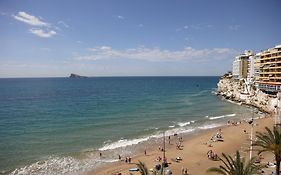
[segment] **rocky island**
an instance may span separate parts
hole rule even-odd
[[[71,78],[87,78],[89,77],[78,75],[79,74],[70,73],[72,74],[68,77]]]

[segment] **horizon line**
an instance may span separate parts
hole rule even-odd
[[[80,75],[86,78],[118,78],[135,77],[219,77],[223,75],[126,75],[122,76],[124,75],[110,76],[90,76]],[[0,77],[0,79],[15,79],[19,78],[17,79],[24,78],[69,78],[69,76],[47,76],[45,77]]]

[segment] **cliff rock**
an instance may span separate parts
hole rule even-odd
[[[235,101],[244,104],[254,106],[265,112],[270,113],[274,112],[275,108],[277,104],[277,98],[273,96],[270,96],[267,94],[258,89],[253,85],[248,84],[244,81],[239,80],[235,80],[229,77],[225,77],[221,78],[217,85],[218,86],[217,90],[217,94],[229,100]]]

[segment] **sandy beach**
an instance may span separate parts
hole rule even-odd
[[[242,156],[249,158],[250,135],[251,125],[244,121],[242,123],[235,126],[233,125],[228,125],[218,128],[203,131],[199,133],[196,133],[191,136],[183,136],[182,149],[177,149],[175,144],[179,141],[177,136],[171,136],[171,144],[168,143],[168,136],[166,139],[166,157],[168,161],[169,165],[169,169],[176,175],[182,174],[182,169],[187,168],[189,174],[200,175],[207,174],[206,171],[209,167],[217,166],[220,165],[220,161],[214,161],[207,158],[207,153],[210,149],[220,156],[222,152],[227,154],[234,155],[236,150],[240,151]],[[154,167],[159,162],[156,160],[159,156],[163,158],[163,152],[160,150],[158,150],[159,145],[156,145],[148,149],[147,154],[148,155],[144,155],[144,152],[136,155],[132,155],[132,161],[130,164],[123,161],[121,161],[105,165],[105,166],[93,171],[88,173],[87,175],[110,175],[120,173],[123,175],[130,175],[128,169],[136,167],[135,163],[139,160],[145,163],[149,169]],[[266,116],[268,117],[255,120],[254,133],[257,131],[264,131],[264,127],[267,126],[271,128],[273,126],[274,120],[272,117]],[[219,131],[220,128],[222,132],[223,142],[221,141],[213,142],[210,147],[206,144],[211,137]],[[272,161],[272,155],[266,153],[265,157],[267,158],[262,161]],[[176,157],[180,157],[183,159],[177,162],[175,161]],[[133,174],[141,174],[138,172],[133,172]],[[256,154],[254,152],[254,157]],[[246,133],[243,131],[246,130]]]

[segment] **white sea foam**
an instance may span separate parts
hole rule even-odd
[[[212,94],[217,94],[217,91],[211,91]]]
[[[243,103],[239,102],[238,102],[230,100],[225,100],[233,104],[241,105]]]
[[[174,128],[176,126],[174,125],[170,125],[169,128]]]
[[[237,115],[234,113],[232,114],[225,115],[228,117],[233,117]]]
[[[103,159],[97,160],[98,162],[111,163],[119,161],[119,159],[107,159],[101,158]]]
[[[89,168],[93,168],[93,164],[89,162],[85,161],[81,161],[72,157],[52,157],[44,161],[40,161],[27,166],[21,168],[17,168],[17,169],[10,173],[10,175],[44,175],[53,174],[60,175],[71,174],[69,175],[76,174],[80,174],[85,173],[85,171],[91,169]]]
[[[213,120],[223,118],[227,116],[223,115],[221,116],[219,116],[209,117],[210,120]]]
[[[189,125],[195,122],[196,121],[190,121],[188,122],[180,122],[177,124],[181,127],[185,127],[183,126]]]
[[[111,158],[104,159],[90,158],[80,159],[76,159],[70,156],[64,157],[59,157],[55,156],[57,157],[50,157],[47,159],[43,161],[39,161],[27,166],[15,169],[14,171],[9,174],[10,175],[49,175],[53,174],[58,175],[79,175],[84,174],[88,171],[91,170],[96,167],[102,163],[109,163],[118,161],[118,159],[109,159]]]
[[[167,136],[170,136],[176,134],[180,134],[193,132],[195,129],[193,128],[188,129],[174,128],[176,129],[169,130],[165,132],[166,137]],[[163,137],[163,135],[160,135],[160,137]]]
[[[97,150],[102,151],[111,150],[119,148],[124,147],[135,145],[140,143],[143,142],[147,141],[152,138],[159,138],[163,137],[163,132],[158,132],[160,133],[156,134],[139,138],[135,139],[127,140],[129,139],[121,139],[116,142],[115,142],[108,144],[107,144]],[[174,125],[169,127],[174,129],[172,129],[165,131],[165,135],[167,136],[181,133],[188,133],[193,131],[196,129],[192,128],[187,129],[185,128],[173,128],[176,126]],[[188,122],[182,123],[182,126],[185,126],[195,122],[196,121],[192,121]]]
[[[194,131],[195,129],[193,127],[192,129],[188,129],[179,131],[178,133],[189,133]]]
[[[209,125],[204,125],[197,128],[204,130],[207,129],[210,129],[222,126],[224,124],[207,124]]]
[[[237,115],[234,113],[232,114],[228,114],[219,116],[207,117],[211,120],[213,120],[227,117],[233,117]]]
[[[114,142],[110,144],[108,144],[104,146],[101,148],[98,149],[101,151],[110,150],[118,148],[123,147],[129,146],[137,144],[141,142],[147,141],[150,138],[148,137],[142,137],[144,138],[132,139],[133,140],[122,139],[116,142]]]

